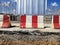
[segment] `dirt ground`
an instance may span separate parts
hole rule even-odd
[[[47,40],[42,41],[38,40],[40,41],[35,40],[37,41],[21,41],[21,40],[9,41],[5,40],[7,41],[3,40],[0,40],[0,45],[60,45],[60,42],[50,41],[45,41]]]
[[[46,35],[42,36],[44,35],[38,35],[40,36],[36,35],[27,35],[15,34],[12,35],[8,34],[0,34],[0,45],[60,45],[60,35],[56,35],[52,34],[50,35]]]

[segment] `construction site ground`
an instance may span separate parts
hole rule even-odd
[[[51,22],[48,21],[49,23],[44,24],[45,27],[43,29],[31,29],[31,28],[28,28],[28,29],[26,28],[26,29],[22,29],[19,27],[19,23],[12,23],[12,25],[13,27],[10,28],[0,28],[0,45],[60,45],[60,29],[54,29],[54,28],[51,28],[52,25],[51,25]],[[14,26],[14,25],[17,25],[17,26]],[[46,21],[47,22],[47,21]]]
[[[7,34],[3,33],[1,34],[0,35],[0,45],[60,45],[60,33],[55,33],[57,34],[53,33],[49,33],[48,36],[46,33],[45,35],[42,33],[39,34],[41,35],[34,35],[36,34],[32,35],[24,33],[22,34],[23,33],[17,34],[19,33],[11,34],[5,33]]]
[[[53,28],[51,28],[48,26],[49,24],[44,25],[46,26],[45,28],[42,29],[32,29],[30,28],[30,29],[20,29],[19,27],[12,27],[12,28],[0,28],[0,45],[60,45],[60,29],[53,29]],[[47,26],[46,25],[47,25]],[[47,27],[47,28],[46,28]]]

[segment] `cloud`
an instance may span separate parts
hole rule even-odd
[[[50,6],[57,6],[59,5],[55,2],[50,4],[52,5]]]
[[[52,11],[52,10],[48,8],[47,11]]]

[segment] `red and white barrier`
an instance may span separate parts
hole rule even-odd
[[[9,16],[5,14],[6,15],[1,16],[3,17],[2,20],[3,18],[2,24],[2,28],[9,28],[11,26],[10,21],[10,17]]]
[[[52,24],[53,28],[60,28],[60,16],[59,15],[55,15],[53,16],[52,17]]]
[[[23,15],[21,15],[20,18],[20,28],[44,28],[43,17],[44,16],[40,16],[32,15],[34,16],[28,15],[29,16]]]

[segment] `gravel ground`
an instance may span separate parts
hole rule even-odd
[[[60,33],[50,33],[46,32],[48,33],[43,33],[38,31],[34,31],[32,32],[19,32],[21,33],[14,32],[11,34],[10,35],[11,31],[10,33],[4,32],[1,34],[0,35],[0,45],[60,45]]]
[[[56,41],[60,39],[60,36],[56,35],[54,35],[42,36],[30,35],[16,35],[18,34],[11,35],[3,34],[1,35],[0,33],[0,39],[5,40],[21,40],[25,41],[32,40],[49,40]]]

